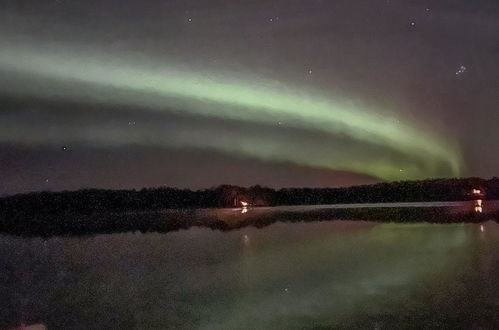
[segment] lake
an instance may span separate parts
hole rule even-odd
[[[39,329],[315,329],[342,328],[377,329],[396,328],[416,328],[489,329],[499,327],[499,225],[494,220],[478,223],[385,223],[365,221],[334,221],[272,222],[261,228],[250,226],[223,231],[197,226],[166,233],[132,232],[78,236],[26,237],[0,234],[0,329],[10,329],[23,324]],[[226,209],[212,212],[238,212]]]

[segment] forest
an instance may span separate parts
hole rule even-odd
[[[420,181],[404,181],[336,188],[293,188],[273,189],[260,186],[244,187],[225,185],[203,190],[193,190],[173,188],[146,188],[139,190],[120,190],[86,189],[75,191],[49,192],[37,192],[7,196],[0,199],[0,217],[35,217],[43,215],[55,215],[69,213],[91,214],[104,211],[120,212],[133,211],[147,211],[169,209],[241,207],[241,202],[245,202],[252,206],[309,205],[356,203],[415,202],[446,201],[458,201],[476,199],[471,193],[472,189],[478,189],[486,195],[481,198],[490,200],[499,199],[499,179],[495,177],[489,180],[477,178],[424,180]]]
[[[402,207],[380,208],[365,207],[361,208],[319,208],[309,210],[261,209],[257,206],[276,206],[400,202],[459,201],[479,199],[499,200],[499,179],[468,178],[394,182],[341,188],[286,188],[277,190],[260,186],[244,187],[224,185],[209,189],[195,191],[175,188],[152,188],[137,190],[110,190],[90,189],[56,192],[37,192],[4,197],[0,199],[0,232],[31,236],[78,235],[132,231],[151,232],[165,232],[199,226],[220,230],[231,230],[247,226],[264,227],[278,221],[282,222],[342,220],[365,220],[385,222],[480,222],[489,219],[499,219],[499,211],[477,213],[472,210],[473,202],[469,202],[469,208],[457,211],[447,207],[407,208]],[[249,208],[242,208],[243,202],[247,203]],[[475,193],[480,190],[479,196]]]

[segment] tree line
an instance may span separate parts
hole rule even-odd
[[[120,190],[86,189],[75,191],[49,192],[36,192],[16,195],[0,198],[0,217],[36,217],[44,215],[54,215],[71,213],[90,214],[105,211],[115,212],[160,210],[165,209],[212,208],[227,207],[240,207],[243,201],[255,206],[304,205],[350,203],[416,202],[445,201],[457,201],[477,198],[470,193],[472,189],[479,189],[486,194],[487,200],[499,199],[499,179],[495,177],[489,180],[478,178],[446,179],[438,179],[415,181],[404,181],[336,188],[293,188],[273,189],[260,186],[244,187],[225,185],[203,190],[195,190],[172,188],[146,188],[139,190]]]

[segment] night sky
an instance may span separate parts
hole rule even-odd
[[[206,188],[224,183],[243,185],[259,184],[274,187],[305,186],[340,186],[392,180],[477,176],[488,178],[499,173],[499,0],[404,1],[400,0],[278,0],[274,1],[202,0],[153,1],[135,0],[1,0],[0,9],[0,195],[29,191],[89,188],[136,188],[162,186]]]

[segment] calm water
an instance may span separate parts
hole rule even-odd
[[[492,221],[481,224],[389,224],[354,221],[326,221],[301,223],[274,223],[262,229],[251,227],[225,232],[196,227],[169,233],[124,233],[80,237],[24,238],[0,235],[0,329],[8,329],[23,323],[29,325],[38,324],[40,329],[297,329],[346,328],[375,329],[398,328],[447,328],[484,329],[499,328],[499,225]]]

